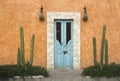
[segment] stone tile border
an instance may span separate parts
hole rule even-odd
[[[37,75],[39,76],[27,76],[23,77],[19,76],[16,76],[12,78],[5,78],[1,79],[0,77],[0,81],[41,81],[41,79],[45,78],[41,75]]]
[[[96,78],[86,77],[82,77],[82,81],[120,81],[120,78],[104,78],[106,77]]]
[[[35,77],[36,78],[28,77],[30,78],[26,77],[22,78],[18,77],[14,78],[10,78],[6,79],[8,78],[2,79],[0,79],[0,81],[120,81],[120,78],[95,78],[85,77],[81,76],[83,77],[79,76],[81,77],[77,77],[63,78],[56,78],[58,77],[54,78],[50,78],[52,77],[47,78],[43,78]]]
[[[44,78],[40,80],[42,81],[120,81],[120,78],[94,78],[80,77],[73,77],[69,78]]]
[[[78,12],[47,12],[47,69],[54,69],[54,20],[57,19],[73,19],[73,36],[74,34],[73,38],[74,36],[73,41],[73,52],[74,50],[73,55],[73,62],[74,60],[73,64],[73,66],[74,64],[73,69],[80,69],[80,13]]]

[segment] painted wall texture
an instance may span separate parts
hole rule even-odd
[[[105,23],[107,27],[106,38],[108,39],[109,45],[109,63],[113,62],[120,63],[120,0],[93,0],[58,0],[26,0],[0,0],[0,64],[15,64],[17,59],[17,50],[19,46],[20,39],[19,38],[19,27],[22,26],[24,27],[25,41],[25,50],[26,60],[29,59],[30,49],[30,45],[32,33],[34,33],[36,37],[35,40],[34,64],[35,65],[40,65],[46,67],[46,49],[47,43],[46,39],[47,35],[46,29],[47,25],[46,19],[46,13],[50,11],[65,12],[80,12],[81,14],[81,32],[80,36],[81,40],[81,51],[80,49],[81,54],[80,59],[81,57],[81,65],[79,65],[83,68],[93,64],[93,52],[92,39],[93,37],[97,37],[97,48],[98,60],[99,62],[99,58],[101,42],[102,28]],[[83,7],[86,6],[87,8],[88,15],[89,19],[86,23],[82,21],[83,13]],[[45,21],[44,22],[40,22],[39,20],[39,16],[41,4],[43,6],[44,10]]]

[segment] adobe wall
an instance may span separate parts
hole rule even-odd
[[[36,37],[35,40],[35,46],[34,61],[34,65],[40,65],[46,67],[46,42],[47,33],[46,28],[47,27],[46,20],[46,14],[48,11],[67,12],[80,12],[81,14],[81,32],[80,36],[81,40],[81,51],[80,49],[81,55],[81,66],[82,68],[90,65],[93,65],[93,54],[92,39],[93,37],[97,37],[97,54],[99,55],[100,51],[101,42],[102,28],[105,23],[107,27],[107,32],[106,38],[108,39],[109,45],[109,62],[113,62],[120,63],[120,21],[119,23],[120,17],[120,1],[118,0],[101,0],[103,1],[97,0],[91,0],[89,1],[83,0],[37,0],[0,0],[0,64],[14,64],[16,63],[17,53],[17,48],[18,50],[20,40],[19,39],[19,27],[22,26],[24,27],[25,41],[25,49],[26,59],[29,59],[31,35],[34,33]],[[83,7],[86,6],[87,8],[88,15],[89,19],[86,23],[82,21],[83,13]],[[39,18],[39,14],[41,5],[43,6],[44,10],[45,21],[40,23]],[[98,55],[98,58],[99,60],[99,56]]]

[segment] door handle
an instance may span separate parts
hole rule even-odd
[[[67,51],[63,51],[64,55],[67,54]]]

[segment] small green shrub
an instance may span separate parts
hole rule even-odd
[[[25,64],[24,68],[23,66],[19,66],[19,67],[16,65],[4,65],[0,66],[0,78],[12,77],[17,76],[26,76],[39,75],[43,75],[44,77],[48,77],[49,75],[48,71],[44,68],[39,66],[32,66],[29,64]]]
[[[95,66],[91,66],[84,69],[82,73],[83,76],[87,76],[96,77],[109,77],[107,78],[114,77],[120,77],[120,64],[110,63],[112,64],[107,65],[103,65],[103,70],[101,70],[100,65]]]

